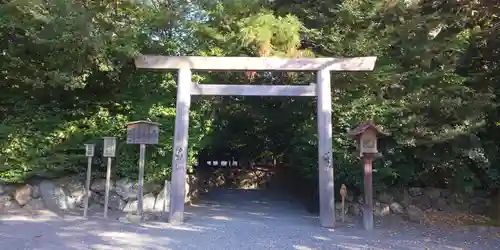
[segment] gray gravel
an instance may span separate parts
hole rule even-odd
[[[198,205],[186,208],[186,223],[181,226],[172,226],[163,222],[146,222],[139,225],[123,223],[115,219],[101,220],[98,214],[86,220],[76,216],[66,216],[62,217],[46,212],[33,216],[18,214],[0,217],[0,250],[35,249],[59,250],[94,249],[104,250],[115,249],[133,250],[174,249],[295,249],[299,250],[316,249],[436,249],[500,249],[500,243],[496,235],[492,230],[482,231],[468,229],[454,230],[439,228],[424,228],[399,221],[379,224],[373,232],[365,232],[356,222],[339,223],[335,230],[321,228],[317,217],[309,215],[301,205],[283,197],[264,192],[244,190],[219,190],[205,197]]]

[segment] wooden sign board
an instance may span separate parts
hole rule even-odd
[[[158,144],[159,138],[159,124],[157,123],[146,121],[138,121],[132,122],[127,124],[127,141],[126,139],[127,144]]]
[[[116,145],[116,138],[114,137],[104,137],[103,156],[106,157],[115,157]]]
[[[85,144],[86,148],[86,156],[89,157],[93,157],[94,155],[94,144]]]

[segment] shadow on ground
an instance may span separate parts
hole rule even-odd
[[[305,212],[302,205],[289,199],[255,190],[217,190],[203,197],[199,204],[186,208],[186,222],[181,226],[173,226],[163,222],[146,222],[136,225],[121,222],[115,219],[103,220],[97,214],[85,220],[77,216],[59,216],[42,210],[38,215],[14,214],[0,217],[0,250],[35,249],[59,250],[94,249],[105,250],[112,249],[139,249],[143,250],[170,249],[296,249],[300,250],[311,249],[433,249],[500,249],[499,242],[494,234],[434,228],[422,228],[416,225],[406,224],[393,225],[389,227],[377,228],[372,232],[366,232],[356,224],[341,224],[334,230],[319,227],[319,219]]]

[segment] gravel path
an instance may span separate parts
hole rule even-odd
[[[115,219],[103,220],[96,217],[85,220],[77,216],[67,216],[63,218],[47,212],[35,216],[13,215],[0,217],[0,250],[36,249],[57,250],[95,249],[102,250],[121,249],[125,250],[204,249],[232,249],[236,250],[253,249],[295,249],[299,250],[314,249],[377,249],[441,249],[445,250],[468,249],[500,249],[500,243],[494,231],[483,232],[467,230],[424,229],[408,224],[397,223],[380,225],[372,232],[366,232],[355,223],[338,224],[335,230],[320,228],[318,219],[306,213],[302,206],[283,198],[279,199],[271,194],[264,195],[258,191],[232,190],[220,190],[210,194],[199,204],[186,209],[186,223],[182,226],[172,226],[162,222],[146,222],[139,225],[123,223]]]

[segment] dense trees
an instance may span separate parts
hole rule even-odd
[[[0,106],[1,180],[18,181],[36,175],[55,175],[65,171],[82,172],[82,144],[110,135],[124,136],[124,123],[131,120],[148,118],[162,123],[161,143],[149,153],[148,178],[161,179],[169,175],[175,104],[175,72],[144,72],[133,69],[131,58],[139,53],[154,53],[168,55],[230,55],[303,57],[308,56],[358,56],[375,55],[379,57],[375,71],[367,73],[337,73],[333,75],[334,146],[337,178],[351,185],[360,185],[361,169],[352,151],[352,143],[346,136],[346,131],[358,122],[373,119],[393,135],[384,143],[384,157],[377,161],[375,181],[379,185],[436,185],[469,191],[475,188],[497,189],[500,179],[498,110],[500,45],[500,8],[490,1],[385,1],[346,0],[342,1],[226,0],[212,1],[157,0],[153,1],[14,1],[3,3],[0,9]],[[232,150],[248,158],[272,155],[281,159],[301,177],[315,179],[317,166],[315,100],[304,98],[226,98],[198,98],[193,105],[190,133],[190,161],[202,149],[216,151]],[[199,73],[195,78],[205,83],[221,82],[239,84],[307,84],[314,81],[314,75],[302,73],[219,73]],[[117,174],[135,176],[136,155],[134,147],[120,144]]]

